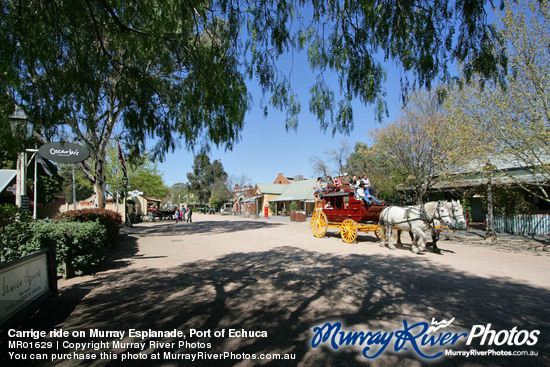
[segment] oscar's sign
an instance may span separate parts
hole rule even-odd
[[[85,160],[89,157],[90,153],[86,148],[80,145],[72,143],[64,142],[53,142],[41,146],[39,149],[39,153],[42,157],[55,162],[62,163],[77,163]]]

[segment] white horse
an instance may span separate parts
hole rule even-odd
[[[427,236],[425,232],[434,226],[433,221],[438,220],[445,224],[451,224],[451,219],[450,214],[443,201],[434,201],[426,203],[421,206],[411,207],[403,207],[391,206],[386,208],[381,212],[379,222],[383,241],[381,246],[385,246],[387,241],[389,249],[396,249],[392,242],[392,231],[394,227],[400,230],[404,230],[412,232],[414,237],[411,250],[414,254],[424,250],[427,242]],[[417,244],[420,239],[421,241],[420,245]]]
[[[444,202],[444,206],[448,209],[451,219],[455,221],[457,225],[461,226],[466,223],[463,208],[459,200],[454,201],[454,198],[451,202],[447,201]],[[437,242],[439,239],[440,234],[442,230],[436,227],[442,227],[441,221],[434,219],[432,223],[433,225],[431,231],[433,251],[440,254],[441,252],[437,245]],[[398,230],[397,237],[397,244],[401,244],[400,234],[401,230]],[[410,231],[409,233],[412,241],[414,240],[414,236]],[[419,206],[411,206],[408,208],[419,208]]]
[[[451,219],[455,221],[457,225],[461,226],[466,223],[463,208],[459,200],[452,200],[451,202],[445,201],[445,206],[449,211]],[[439,240],[440,234],[442,230],[436,227],[442,227],[438,220],[434,220],[434,225],[431,231],[432,240],[433,252],[441,254],[441,250],[437,247],[437,241]]]

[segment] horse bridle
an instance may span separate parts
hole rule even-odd
[[[444,215],[443,216],[439,213],[439,209],[441,208],[446,209],[440,200],[439,202],[438,200],[438,206],[436,208],[436,212],[438,212],[439,218],[440,220],[447,217],[451,220],[452,220],[452,218],[450,214]],[[448,211],[447,209],[447,213],[449,213]],[[434,214],[434,218],[435,220],[435,216]],[[433,224],[433,219],[432,222]]]
[[[455,211],[459,210],[458,209],[458,208],[455,204],[453,199],[453,202],[451,202],[451,207],[452,215],[450,215],[451,219],[453,219],[457,221],[459,221],[458,217],[461,216],[462,216],[462,221],[465,222],[465,219],[464,214],[458,215],[460,216],[455,215]]]

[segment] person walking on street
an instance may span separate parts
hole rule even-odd
[[[182,223],[185,222],[185,215],[186,211],[185,208],[182,208],[180,214],[180,220]]]
[[[189,208],[187,217],[187,221],[188,223],[192,223],[192,210],[193,212],[192,208]]]

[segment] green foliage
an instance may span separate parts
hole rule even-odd
[[[35,123],[47,128],[54,128],[59,124],[69,123],[76,138],[86,141],[86,145],[103,150],[101,138],[95,142],[94,137],[110,137],[113,120],[122,122],[126,128],[128,145],[136,153],[145,148],[145,137],[158,136],[155,152],[160,153],[174,148],[181,138],[188,146],[204,136],[204,141],[229,147],[237,140],[248,105],[246,87],[235,56],[239,32],[229,31],[240,21],[234,17],[230,19],[233,23],[226,26],[222,18],[225,7],[212,6],[217,12],[205,8],[206,4],[190,4],[172,1],[154,1],[138,5],[131,1],[112,3],[79,0],[58,2],[55,7],[48,7],[39,0],[26,0],[18,3],[2,1],[1,68],[10,78],[2,78],[2,90],[11,90],[7,85],[18,89],[10,97],[28,107],[28,114]],[[80,135],[84,130],[88,136]]]
[[[53,219],[57,222],[93,222],[97,221],[106,229],[107,241],[109,246],[113,246],[117,243],[119,231],[123,223],[122,218],[120,214],[110,210],[100,209],[81,209],[83,210],[69,211],[60,214]]]
[[[14,205],[5,204],[0,206],[0,227],[3,227],[16,221],[23,222],[30,222],[32,219],[30,212],[24,212],[19,208]]]
[[[170,190],[168,186],[164,183],[162,175],[158,170],[157,165],[149,161],[137,166],[130,165],[128,176],[129,180],[129,191],[136,190],[142,191],[147,196],[155,198],[163,199],[167,197]]]
[[[148,153],[145,153],[140,156],[126,162],[127,175],[128,179],[128,191],[137,190],[143,192],[145,196],[162,199],[168,195],[170,189],[164,184],[162,174],[158,169],[158,166],[153,161]],[[105,174],[106,184],[106,190],[112,197],[116,197],[117,185],[120,193],[119,197],[123,197],[123,192],[122,181],[123,173],[119,157],[118,148],[114,144],[110,144],[107,150]]]
[[[0,89],[6,92],[0,96],[0,127],[4,124],[10,105],[17,103],[25,107],[30,118],[41,130],[46,141],[55,136],[80,142],[91,151],[90,163],[94,172],[87,177],[94,184],[99,206],[104,206],[106,149],[114,131],[122,131],[126,149],[135,158],[145,151],[147,139],[154,141],[153,155],[161,157],[181,144],[189,148],[215,145],[230,149],[238,142],[252,98],[246,87],[245,78],[256,78],[271,105],[287,112],[286,129],[295,129],[301,108],[288,76],[281,72],[277,63],[280,56],[295,50],[307,49],[310,66],[317,74],[311,93],[310,110],[317,115],[323,129],[348,133],[354,128],[354,116],[350,101],[357,99],[366,104],[376,103],[376,110],[379,114],[386,110],[383,100],[386,93],[383,87],[386,75],[383,64],[387,59],[394,59],[406,73],[401,86],[404,94],[417,83],[428,88],[437,77],[448,78],[448,64],[455,61],[466,62],[468,72],[481,72],[486,77],[494,77],[506,61],[506,56],[494,45],[495,31],[485,23],[487,0],[462,1],[436,0],[406,2],[392,7],[385,1],[251,1],[235,4],[226,1],[196,2],[153,0],[147,2],[87,0],[59,1],[53,4],[39,0],[2,1],[0,40]],[[328,70],[336,72],[342,97],[337,101],[334,93],[324,81]],[[8,136],[2,127],[0,138]]]
[[[28,249],[27,244],[32,237],[31,224],[32,226],[32,219],[29,213],[21,212],[20,209],[12,205],[0,205],[0,262],[4,262],[13,260],[34,251],[34,248]]]
[[[298,206],[296,202],[295,201],[291,201],[293,202],[290,202],[289,206],[289,210],[292,211],[293,211],[297,210]]]
[[[193,172],[187,174],[188,180],[189,181],[188,186],[189,192],[197,197],[200,203],[205,203],[209,202],[213,186],[218,181],[225,182],[227,178],[227,174],[224,170],[220,161],[216,160],[212,163],[210,163],[210,159],[207,154],[203,152],[195,156],[193,167],[192,165]]]
[[[210,199],[209,203],[215,208],[218,209],[225,203],[231,199],[232,195],[223,181],[217,180],[212,187]]]
[[[56,244],[56,256],[59,272],[61,268],[61,264],[67,260],[69,254],[76,272],[83,272],[99,262],[116,239],[122,220],[117,213],[104,210],[86,210],[75,212],[69,212],[61,215],[59,220],[51,222],[43,221],[33,222],[30,216],[26,213],[22,213],[14,206],[2,205],[0,209],[0,262],[8,262],[29,254],[48,245],[51,241]]]
[[[401,182],[398,176],[388,160],[386,152],[376,145],[368,147],[365,143],[358,142],[355,146],[355,150],[348,158],[346,162],[346,171],[351,174],[355,174],[359,177],[366,174],[369,179],[374,190],[377,198],[392,201],[402,201]]]
[[[525,191],[507,186],[502,186],[492,185],[493,210],[495,214],[511,215],[518,214],[533,214],[538,212],[539,210],[536,205],[532,204],[527,198]],[[487,200],[486,195],[487,189],[486,185],[480,185],[480,186],[467,190],[464,196],[466,199],[463,206],[466,210],[469,206],[469,201],[467,198],[477,195],[482,198],[483,208],[487,211]]]
[[[42,165],[38,163],[38,193],[37,198],[38,202],[45,204],[53,202],[57,200],[57,196],[61,194],[63,189],[63,178],[58,174],[58,170],[55,165],[44,160],[44,161],[52,175],[47,174]],[[32,172],[28,168],[28,183],[30,187],[34,187],[34,169]]]
[[[63,121],[69,114],[71,119],[79,119],[91,129],[100,131],[99,117],[121,118],[129,133],[128,140],[135,152],[143,149],[146,136],[158,136],[155,153],[162,153],[174,148],[181,137],[188,146],[203,136],[205,142],[224,145],[229,148],[238,140],[249,99],[244,81],[245,77],[256,77],[273,106],[287,110],[287,128],[293,128],[300,108],[288,79],[277,67],[277,58],[294,49],[307,49],[311,67],[319,72],[312,94],[311,108],[318,116],[323,126],[333,125],[333,131],[348,131],[352,128],[350,100],[357,97],[364,103],[379,103],[385,94],[382,84],[387,76],[382,63],[389,58],[394,59],[421,85],[429,86],[437,76],[448,77],[448,63],[456,60],[467,63],[472,71],[494,76],[506,58],[494,53],[494,31],[486,24],[485,1],[438,1],[408,2],[393,7],[380,0],[367,2],[301,1],[282,2],[271,0],[229,6],[225,0],[205,3],[194,3],[158,0],[138,4],[127,0],[114,2],[74,0],[59,2],[52,8],[37,0],[11,1],[3,0],[1,50],[2,91],[15,86],[18,94],[31,109],[30,113],[36,122],[50,127]],[[323,83],[324,73],[328,68],[337,73],[344,98],[336,104],[331,90]],[[407,77],[402,87],[405,91],[412,86]],[[118,108],[105,113],[113,100]],[[241,32],[244,24],[248,34]],[[337,109],[335,114],[325,112]]]
[[[32,238],[27,242],[26,247],[35,250],[40,248],[52,240],[56,245],[56,257],[58,264],[58,271],[61,270],[61,264],[66,261],[69,255],[76,272],[85,272],[92,266],[98,264],[101,259],[105,256],[108,246],[107,230],[99,221],[91,222],[48,222],[40,221],[31,224],[30,228],[33,234]]]

